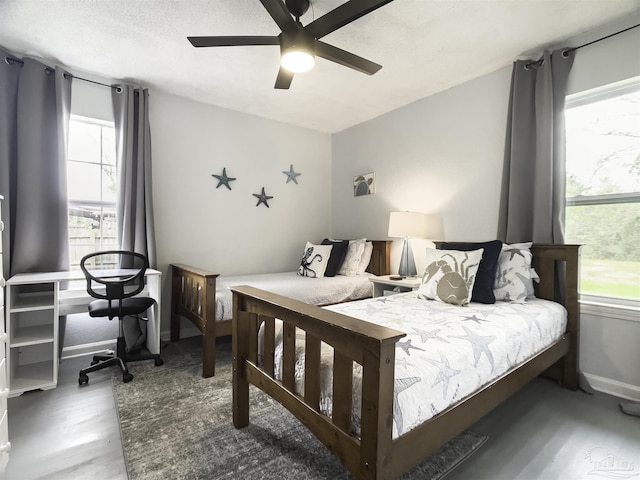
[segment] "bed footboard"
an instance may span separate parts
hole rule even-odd
[[[330,449],[356,478],[385,478],[384,472],[388,468],[386,455],[391,451],[393,416],[393,392],[396,342],[406,335],[402,332],[369,323],[248,286],[232,287],[234,295],[233,338],[233,420],[235,428],[242,428],[249,423],[249,383],[254,384],[285,406]],[[321,341],[334,348],[333,377],[334,381],[332,417],[320,414],[320,359]],[[362,366],[362,390],[361,435],[360,439],[352,433],[351,417],[352,403],[352,370],[354,361]],[[305,331],[305,359],[304,396],[294,394],[295,335],[296,328]],[[282,382],[274,380],[275,317],[283,321],[283,365]],[[257,359],[259,326],[264,323],[263,364],[259,367]]]
[[[576,389],[579,331],[578,285],[579,245],[537,245],[532,247],[536,269],[541,278],[536,293],[538,297],[563,302],[568,312],[567,331],[562,337],[524,363],[514,368],[468,397],[396,439],[392,439],[395,353],[396,342],[406,335],[399,331],[383,327],[247,286],[233,287],[233,424],[238,429],[249,424],[249,384],[254,385],[279,402],[299,419],[340,461],[356,479],[387,479],[396,478],[475,422],[543,372],[551,372],[567,388]],[[330,417],[320,412],[320,350],[323,342],[333,347],[333,409]],[[354,361],[362,366],[362,396],[360,436],[354,435],[351,423],[352,399],[352,373]],[[302,395],[295,394],[296,328],[305,332],[304,386]],[[282,381],[274,380],[275,318],[282,320]],[[559,266],[566,271],[566,280],[560,285],[554,281],[554,273]],[[259,341],[262,348],[262,363],[258,362]],[[262,324],[265,335],[258,336]]]
[[[217,274],[183,264],[172,264],[171,341],[178,341],[180,337],[180,324],[182,316],[188,318],[199,330],[203,336],[203,377],[212,377],[215,373],[215,340],[217,336],[230,335],[230,322],[216,322],[215,311],[215,295]]]

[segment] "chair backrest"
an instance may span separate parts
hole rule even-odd
[[[87,291],[92,297],[112,301],[132,297],[142,292],[145,286],[145,273],[149,265],[146,256],[132,251],[111,250],[88,254],[80,260],[80,266],[87,281]]]

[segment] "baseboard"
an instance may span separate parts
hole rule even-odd
[[[625,399],[640,402],[640,387],[591,374],[583,373],[592,388],[597,391]]]
[[[170,330],[161,330],[160,334],[161,342],[170,342],[171,335],[170,334]]]
[[[104,352],[106,350],[115,350],[116,346],[116,339],[109,340],[74,346],[64,347],[62,351],[61,360],[63,360],[81,356],[92,355]]]

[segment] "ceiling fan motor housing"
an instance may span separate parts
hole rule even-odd
[[[291,32],[282,32],[280,35],[280,45],[282,54],[289,50],[295,49],[296,50],[306,50],[310,55],[315,55],[315,41],[314,37],[303,29]]]
[[[285,4],[288,9],[295,18],[298,19],[305,14],[309,7],[309,0],[286,0]]]

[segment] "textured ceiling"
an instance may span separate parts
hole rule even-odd
[[[279,63],[278,46],[195,48],[186,40],[187,36],[222,35],[278,35],[279,29],[258,0],[0,0],[0,45],[15,52],[52,60],[75,70],[121,80],[135,81],[151,88],[219,106],[326,132],[336,132],[422,98],[510,64],[524,52],[539,52],[544,47],[640,12],[640,0],[397,0],[323,38],[326,42],[383,65],[377,74],[369,76],[319,58],[313,71],[296,75],[289,90],[273,90]],[[312,0],[312,7],[301,20],[305,25],[344,2],[340,0]]]

